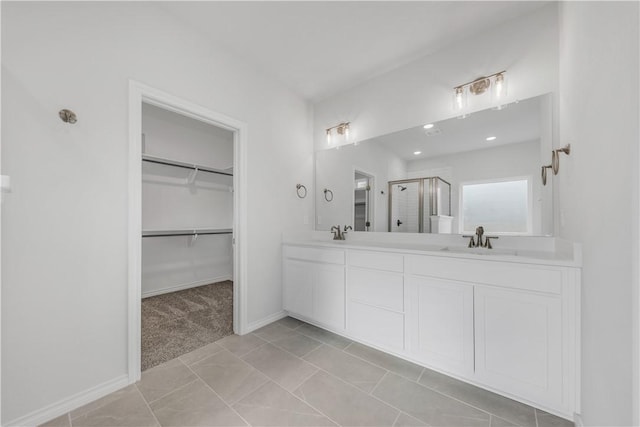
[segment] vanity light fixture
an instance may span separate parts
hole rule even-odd
[[[434,124],[426,124],[422,127],[425,129],[430,129],[434,127]]]
[[[505,70],[486,76],[484,76],[458,86],[454,87],[454,101],[453,106],[455,111],[461,111],[466,107],[467,93],[468,92],[474,95],[480,95],[484,93],[488,90],[493,87],[492,94],[494,101],[499,102],[506,96],[506,87]]]
[[[342,122],[342,123],[326,129],[327,143],[329,146],[332,142],[333,136],[333,131],[335,130],[337,135],[343,136],[345,141],[349,139],[350,122]]]
[[[419,155],[423,152],[419,151],[416,151],[412,154],[417,155]]]
[[[490,136],[486,138],[486,141],[491,142],[489,141],[494,141],[496,138],[496,136]]]

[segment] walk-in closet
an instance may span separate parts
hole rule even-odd
[[[142,103],[142,266],[141,367],[143,371],[215,341],[233,333],[233,179],[234,132],[153,105]]]

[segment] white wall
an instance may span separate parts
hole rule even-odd
[[[583,243],[582,314],[582,417],[585,425],[633,425],[632,409],[637,406],[632,389],[632,380],[637,373],[632,369],[632,347],[637,344],[637,335],[632,335],[632,294],[638,283],[633,273],[637,262],[638,181],[637,177],[639,128],[638,122],[639,64],[639,10],[637,2],[566,2],[561,5],[560,63],[560,143],[572,143],[572,155],[562,157],[558,177],[560,212],[560,236]]]
[[[531,178],[533,194],[533,234],[538,235],[542,234],[542,206],[546,203],[552,203],[550,199],[542,201],[542,184],[539,177],[540,167],[540,140],[503,145],[500,146],[443,156],[422,160],[415,160],[407,163],[407,176],[413,178],[439,175],[451,184],[451,214],[454,218],[453,227],[453,232],[457,234],[460,216],[459,207],[460,187],[461,183],[486,180],[527,176]],[[446,169],[447,173],[437,173]]]
[[[363,140],[416,126],[421,124],[434,122],[456,116],[452,109],[453,87],[481,76],[507,69],[508,85],[507,102],[557,91],[558,43],[557,3],[552,3],[526,16],[502,24],[489,31],[451,45],[431,55],[373,79],[315,105],[314,112],[314,139],[317,150],[327,147],[324,129],[346,120],[351,122],[351,133],[354,139]],[[490,96],[469,97],[469,111],[479,111],[490,107]]]
[[[205,40],[149,3],[128,2],[2,3],[2,105],[2,134],[2,172],[12,176],[13,192],[4,198],[2,206],[2,417],[5,424],[127,373],[127,259],[128,81],[133,79],[249,124],[247,163],[248,267],[248,320],[253,323],[281,311],[281,233],[283,229],[311,229],[302,219],[313,214],[313,197],[297,199],[294,186],[298,181],[311,188],[313,168],[311,109],[307,102]],[[56,113],[62,108],[71,108],[79,115],[77,125],[62,124]]]
[[[198,229],[202,228],[233,229],[233,177],[227,175],[198,172],[191,182],[192,170],[142,162],[142,230]],[[195,240],[192,236],[147,237],[142,239],[142,296],[146,297],[189,287],[229,280],[233,278],[232,238],[230,234],[211,235],[199,235]],[[219,169],[230,169],[233,165],[233,132],[150,105],[142,104],[142,130],[145,135],[143,153]]]
[[[373,228],[369,231],[383,232],[388,230],[387,214],[388,208],[388,181],[406,178],[406,165],[404,161],[383,147],[375,144],[363,143],[361,144],[344,146],[339,149],[316,151],[316,230],[328,230],[334,225],[353,225],[354,219],[353,207],[354,201],[354,169],[374,176],[370,197],[373,209]],[[332,202],[326,202],[323,191],[326,187],[334,193]]]

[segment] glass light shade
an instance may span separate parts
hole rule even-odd
[[[492,87],[492,96],[494,103],[499,103],[505,100],[507,95],[507,81],[505,75],[502,73],[495,75],[494,81]]]
[[[326,130],[327,144],[330,145],[331,145],[331,130],[329,129]]]
[[[460,111],[464,109],[466,107],[467,103],[467,95],[466,90],[462,87],[457,87],[459,88],[455,88],[453,100],[453,107],[455,111]]]

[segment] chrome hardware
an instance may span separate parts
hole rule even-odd
[[[352,226],[348,225],[350,226],[345,225],[343,231],[342,231],[340,226],[338,225],[336,226],[332,226],[330,230],[333,234],[334,235],[333,240],[345,240],[346,234],[348,230],[353,230]]]
[[[552,150],[552,168],[554,175],[558,175],[557,174],[559,170],[559,153],[563,153],[570,156],[571,148],[570,144],[568,144],[564,147],[559,149]]]
[[[344,236],[342,233],[340,226],[339,225],[337,226],[332,226],[330,230],[334,235],[333,240],[344,240]]]
[[[323,191],[324,193],[324,197],[327,202],[331,202],[333,199],[333,192],[329,189],[325,188]]]
[[[500,237],[494,236],[486,236],[485,239],[485,247],[488,249],[492,249],[491,240],[492,239],[497,239]]]
[[[541,173],[541,177],[543,185],[546,185],[547,181],[547,169],[552,168],[552,165],[548,165],[546,166],[542,166]]]
[[[72,111],[68,109],[63,109],[59,111],[59,116],[62,121],[66,123],[74,124],[77,122],[77,118],[76,114]]]
[[[463,235],[462,238],[470,238],[468,246],[470,248],[479,248],[477,247],[483,248],[492,249],[492,247],[490,239],[498,239],[498,236],[485,236],[483,242],[484,231],[484,227],[480,226],[476,228],[476,235]]]
[[[300,198],[305,198],[307,194],[307,190],[305,185],[301,184],[297,184],[296,187],[297,196]]]

